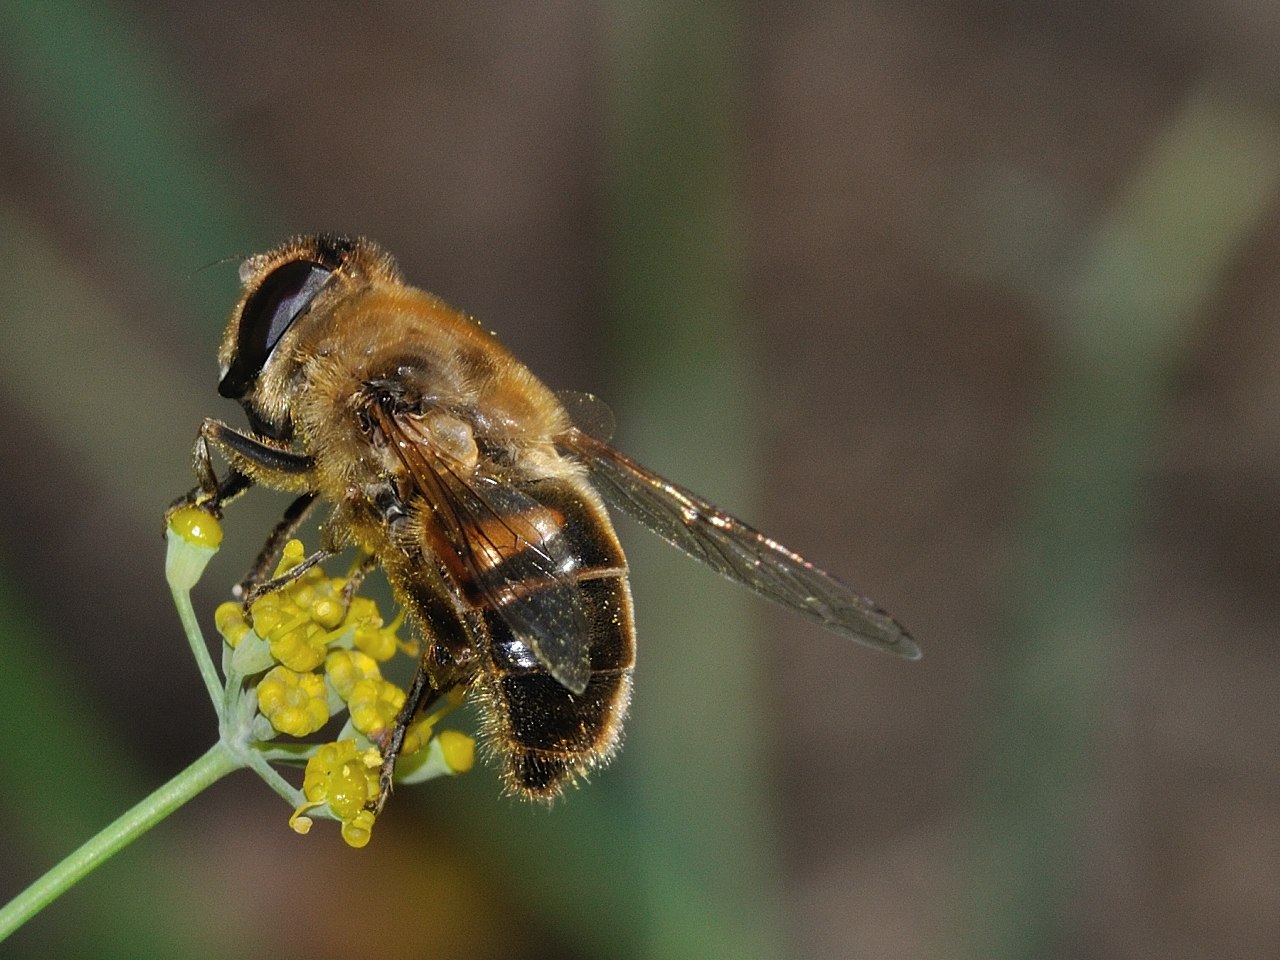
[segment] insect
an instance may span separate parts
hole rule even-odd
[[[197,502],[216,512],[255,483],[297,494],[242,586],[245,603],[282,584],[267,578],[283,543],[318,502],[329,507],[321,548],[286,578],[351,547],[363,551],[365,571],[380,566],[423,640],[423,653],[404,707],[385,739],[377,810],[385,802],[406,728],[419,710],[459,685],[479,702],[486,741],[501,760],[507,789],[533,799],[551,799],[567,784],[613,756],[629,701],[636,650],[626,561],[605,506],[630,514],[663,538],[719,572],[839,634],[909,659],[920,655],[907,632],[889,615],[798,555],[677,485],[655,475],[574,423],[563,402],[473,319],[405,283],[393,258],[368,239],[325,234],[298,237],[244,262],[240,272],[243,290],[220,347],[220,395],[240,402],[251,426],[247,433],[214,419],[203,420],[194,450],[198,485],[172,507]],[[230,464],[221,480],[214,471],[212,449]]]

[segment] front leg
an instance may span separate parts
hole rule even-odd
[[[275,579],[269,579],[269,571],[275,563],[282,545],[302,523],[316,500],[313,459],[263,438],[236,430],[218,420],[206,419],[202,424],[193,449],[193,468],[199,482],[197,487],[174,503],[166,514],[167,520],[177,508],[192,505],[201,506],[219,517],[224,505],[256,483],[276,489],[300,493],[268,538],[253,567],[235,591],[242,599],[247,611],[255,599],[292,581],[316,564],[332,555],[334,551],[325,549],[310,557],[301,565]],[[219,482],[212,461],[211,448],[216,449],[231,465],[226,477]]]
[[[177,510],[194,505],[206,509],[216,517],[221,517],[223,507],[256,483],[273,488],[301,493],[311,493],[313,488],[314,462],[312,458],[269,443],[260,438],[240,432],[217,420],[207,419],[202,423],[193,448],[193,468],[199,484],[190,491],[172,502],[165,513],[166,529],[169,520]],[[212,461],[211,446],[219,451],[231,466],[227,475],[219,481]]]
[[[202,422],[194,453],[196,474],[205,490],[214,476],[209,449],[211,445],[230,463],[233,472],[244,474],[252,482],[274,489],[301,494],[314,491],[315,462],[312,457],[297,452],[261,437],[239,431],[218,420],[207,419]]]
[[[199,485],[171,502],[164,514],[164,529],[167,530],[171,518],[177,511],[194,505],[198,505],[220,519],[222,515],[222,508],[252,486],[253,482],[250,478],[232,469],[222,480],[218,481],[209,463],[207,478],[199,465],[196,469],[197,474],[201,479]],[[206,459],[208,455],[207,448],[201,437],[197,442],[197,449],[203,449]]]

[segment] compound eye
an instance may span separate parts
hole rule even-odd
[[[239,399],[248,391],[280,340],[295,320],[304,314],[334,272],[330,267],[308,260],[294,260],[280,266],[265,277],[246,301],[239,320],[236,352],[231,364],[219,385],[219,393],[226,398]]]

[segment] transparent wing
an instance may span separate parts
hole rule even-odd
[[[744,585],[832,631],[869,646],[915,660],[921,653],[906,630],[887,612],[797,554],[683,488],[651,472],[618,451],[574,427],[558,441],[589,468],[596,488],[608,504],[628,514],[670,543],[730,579]]]
[[[464,478],[425,442],[417,430],[396,413],[377,404],[373,413],[418,491],[433,510],[436,525],[446,544],[438,549],[467,600],[496,611],[515,635],[528,646],[538,662],[563,686],[578,695],[584,691],[590,678],[589,650],[590,628],[574,573],[579,568],[553,512],[515,486],[481,478]]]
[[[595,439],[607,444],[612,440],[616,427],[616,421],[613,413],[606,403],[593,394],[577,391],[562,390],[556,392],[556,397],[568,414],[573,425]]]

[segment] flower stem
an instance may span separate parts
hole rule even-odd
[[[208,649],[196,614],[193,607],[189,588],[183,589],[171,582],[171,592],[186,636],[215,709],[223,702],[224,690]]]
[[[302,791],[294,787],[271,766],[269,761],[260,754],[250,751],[245,755],[245,765],[255,772],[290,805],[296,807],[305,801],[305,797]]]
[[[242,765],[222,743],[218,743],[186,769],[132,808],[59,863],[0,910],[0,942],[60,895],[102,863],[222,777]]]

